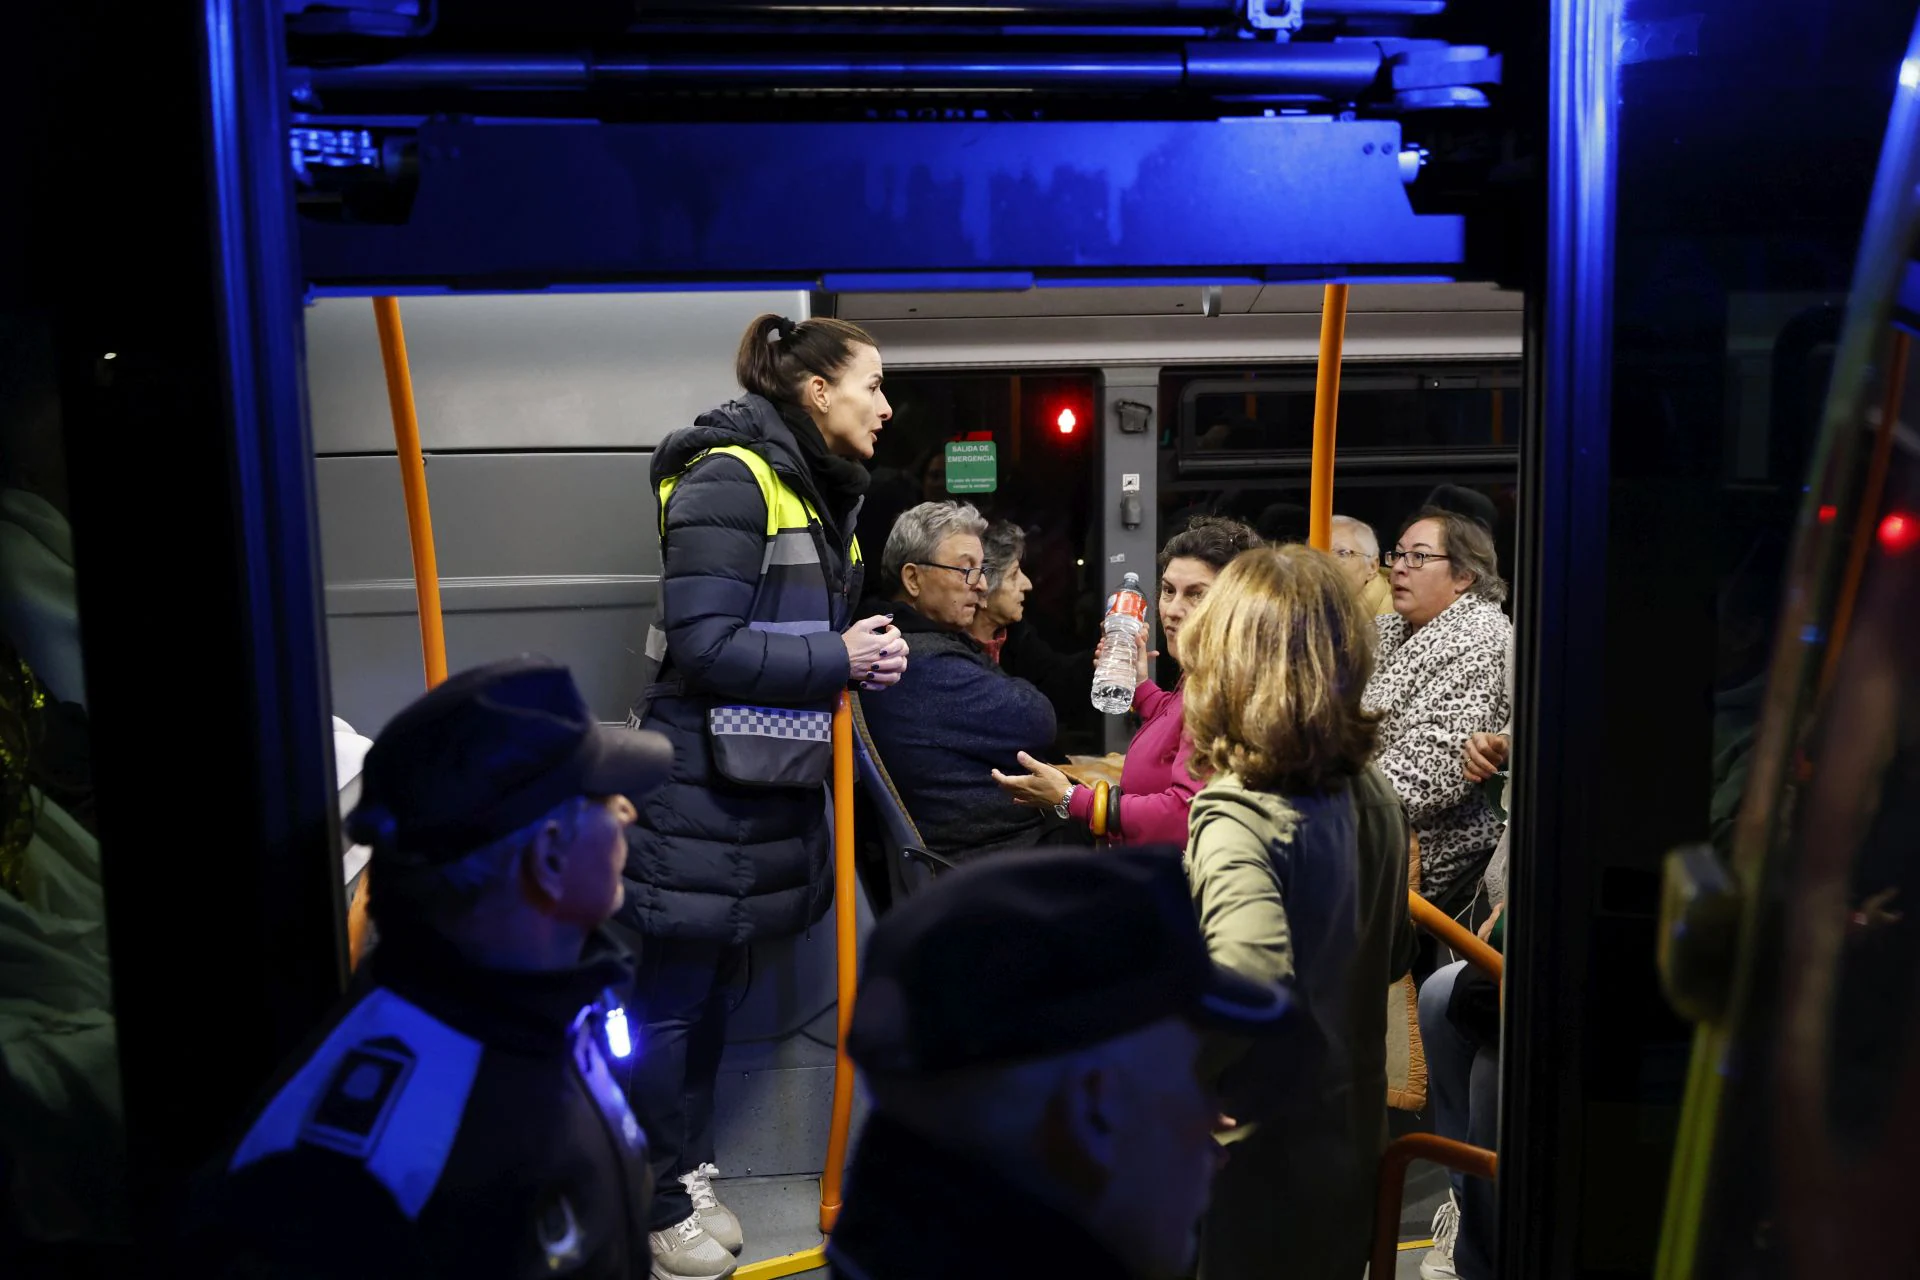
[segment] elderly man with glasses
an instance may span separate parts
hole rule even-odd
[[[956,502],[929,502],[908,509],[891,529],[882,557],[883,579],[896,585],[894,598],[871,609],[889,614],[911,646],[915,660],[890,695],[863,704],[873,742],[920,833],[932,851],[954,860],[1041,843],[1084,843],[1084,828],[1060,815],[1014,804],[993,781],[993,770],[1020,771],[1019,753],[1046,754],[1056,739],[1056,717],[1049,701],[1032,683],[1006,675],[969,630],[988,595],[982,538],[988,524],[972,505]]]
[[[1354,586],[1364,611],[1371,616],[1392,612],[1391,582],[1381,571],[1381,560],[1377,536],[1371,526],[1351,516],[1336,514],[1331,519],[1331,549],[1344,573]]]

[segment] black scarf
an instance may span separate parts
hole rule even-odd
[[[871,474],[861,462],[832,454],[812,417],[798,406],[781,403],[778,407],[782,418],[791,431],[814,481],[837,520],[844,523],[847,514],[870,486]]]

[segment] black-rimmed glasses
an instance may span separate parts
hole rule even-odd
[[[1405,559],[1411,569],[1421,569],[1430,561],[1445,561],[1451,559],[1447,555],[1422,551],[1396,550],[1385,552],[1382,558],[1387,566],[1392,567],[1400,560]]]
[[[985,567],[970,567],[923,561],[914,563],[919,566],[945,569],[962,575],[965,585],[971,588],[979,585],[984,581]]]

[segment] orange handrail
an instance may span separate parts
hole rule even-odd
[[[1433,1134],[1419,1133],[1404,1136],[1390,1143],[1380,1157],[1374,1237],[1369,1276],[1390,1277],[1396,1273],[1400,1217],[1407,1169],[1414,1160],[1422,1159],[1474,1176],[1493,1179],[1497,1172],[1497,1157],[1494,1152]]]
[[[1414,922],[1434,935],[1468,960],[1498,980],[1503,980],[1503,960],[1501,954],[1417,893],[1409,891],[1409,906]]]
[[[447,678],[447,663],[439,582],[424,462],[404,334],[397,298],[377,297],[372,300],[380,344],[401,475],[415,578],[425,677],[429,690]],[[349,965],[357,967],[369,935],[368,899],[371,870],[364,871],[348,913]]]
[[[1330,551],[1336,426],[1342,352],[1349,286],[1343,284],[1326,284],[1324,291],[1315,399],[1310,488],[1309,543],[1315,548]]]
[[[426,684],[430,690],[447,678],[447,664],[439,582],[424,462],[403,327],[396,297],[377,297],[373,299],[402,480],[416,586]]]
[[[857,991],[857,888],[854,849],[853,805],[854,767],[851,709],[844,692],[833,715],[833,805],[834,813],[838,1026],[829,1146],[822,1178],[819,1219],[822,1232],[830,1234],[842,1205],[842,1182],[851,1121],[854,1076],[846,1048]]]

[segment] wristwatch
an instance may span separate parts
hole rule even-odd
[[[1054,812],[1060,819],[1065,820],[1070,817],[1070,806],[1075,793],[1078,789],[1078,784],[1070,783],[1061,801],[1054,808]]]

